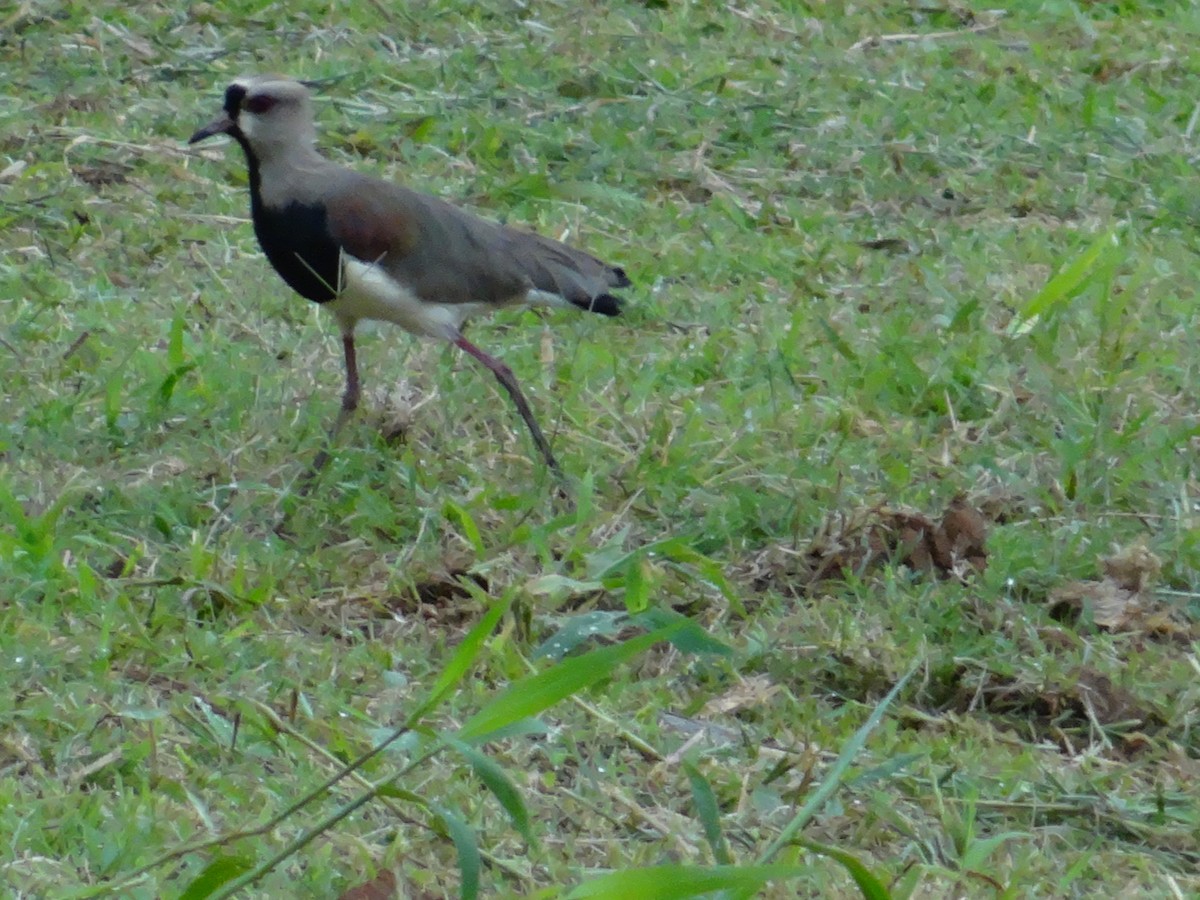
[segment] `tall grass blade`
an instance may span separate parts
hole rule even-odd
[[[1030,299],[1014,318],[1008,328],[1009,334],[1014,336],[1027,334],[1035,328],[1039,322],[1065,305],[1101,276],[1107,267],[1118,265],[1121,252],[1120,231],[1120,226],[1103,233],[1081,254],[1058,271],[1034,297]]]
[[[527,718],[534,716],[567,697],[608,677],[618,666],[648,649],[655,644],[668,639],[679,630],[683,623],[678,624],[633,638],[621,644],[596,650],[581,656],[565,660],[547,670],[514,682],[469,719],[455,736],[460,740],[473,743],[482,741],[494,732]]]
[[[442,820],[452,841],[455,845],[460,873],[460,899],[465,900],[474,900],[478,896],[481,865],[481,859],[475,833],[464,821],[444,807],[431,805],[430,810]]]
[[[884,883],[854,855],[839,848],[823,844],[803,838],[798,838],[797,843],[815,853],[833,859],[842,865],[858,887],[865,900],[891,900],[891,895]]]
[[[497,762],[477,749],[461,741],[449,738],[446,743],[463,756],[471,766],[475,773],[496,798],[508,815],[516,829],[530,846],[536,846],[536,839],[531,827],[530,817],[519,790]]]
[[[418,721],[439,704],[472,668],[484,643],[494,630],[501,618],[511,605],[513,594],[509,593],[492,605],[459,644],[424,701],[410,715],[407,720],[409,727]]]
[[[707,867],[676,865],[665,865],[610,873],[580,884],[567,896],[566,900],[629,900],[633,898],[652,898],[656,900],[679,900],[707,895],[724,890],[733,890],[744,896],[752,896],[770,882],[798,877],[809,872],[806,867],[777,865],[765,866],[729,866]]]
[[[898,681],[872,712],[865,723],[859,728],[843,748],[833,766],[803,807],[759,857],[758,864],[768,864],[785,847],[794,842],[799,833],[832,796],[837,791],[853,761],[865,744],[868,737],[882,719],[887,710],[919,667],[914,666]]]
[[[734,863],[721,829],[719,806],[711,785],[693,762],[684,760],[683,767],[690,783],[694,808],[704,829],[706,838],[713,852],[714,858],[719,865],[730,865]]]
[[[253,862],[245,857],[221,855],[211,861],[196,877],[191,880],[185,889],[179,896],[179,900],[205,900],[213,895],[220,888],[252,868]]]

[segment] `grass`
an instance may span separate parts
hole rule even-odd
[[[385,4],[117,4],[25,3],[0,15],[0,376],[0,723],[0,865],[12,896],[215,896],[238,872],[269,867],[248,896],[330,897],[391,870],[411,897],[458,893],[475,843],[481,892],[494,896],[558,896],[603,873],[637,867],[778,864],[765,896],[842,896],[865,890],[830,852],[851,855],[893,896],[1187,896],[1196,892],[1199,568],[1196,310],[1197,9],[1188,4],[1013,2],[999,15],[952,4],[431,3],[404,9]],[[472,338],[516,369],[574,485],[574,506],[558,501],[519,420],[485,373],[455,352],[382,328],[360,343],[369,401],[311,494],[299,498],[296,483],[335,414],[342,379],[335,328],[280,284],[253,244],[242,163],[233,147],[184,148],[233,76],[262,70],[335,80],[320,99],[322,145],[337,159],[576,243],[625,267],[637,284],[623,319],[516,312],[473,324]],[[987,570],[963,580],[916,571],[899,559],[812,582],[805,561],[885,506],[940,514],[960,494],[989,518]],[[1101,558],[1141,542],[1162,564],[1140,599],[1150,615],[1113,629],[1055,601],[1056,588],[1099,575]],[[566,652],[589,674],[540,714],[541,731],[454,748],[438,743],[495,706],[519,678],[556,677]],[[661,625],[673,609],[703,629],[607,669],[588,657]],[[324,792],[319,787],[406,722],[414,728]],[[712,891],[730,870],[662,872]],[[513,794],[527,810],[531,843],[522,838]],[[499,602],[495,631],[470,631]]]

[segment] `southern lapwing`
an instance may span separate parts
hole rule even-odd
[[[560,468],[510,368],[466,339],[461,331],[465,319],[482,312],[517,305],[572,306],[611,317],[620,313],[621,301],[609,291],[631,285],[624,271],[558,241],[483,219],[436,198],[337,165],[319,154],[308,85],[281,76],[239,78],[226,89],[221,115],[192,135],[189,144],[227,133],[243,148],[248,166],[252,221],[260,246],[280,276],[295,291],[333,313],[341,327],[347,380],[340,410],[330,441],[358,406],[360,390],[354,339],[355,326],[362,318],[392,322],[414,334],[451,341],[487,367],[512,398],[548,466],[557,473]],[[318,470],[328,457],[324,450],[313,465]]]

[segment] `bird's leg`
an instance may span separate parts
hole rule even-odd
[[[550,469],[558,475],[562,476],[562,471],[524,396],[512,371],[506,364],[477,347],[459,333],[453,340],[454,344],[472,356],[489,369],[509,394],[526,424],[536,445]]]
[[[346,384],[342,399],[341,410],[330,437],[334,436],[357,409],[361,394],[353,332],[343,334],[343,344],[346,374]]]
[[[344,332],[342,337],[346,372],[346,384],[338,416],[329,432],[327,446],[320,451],[311,466],[307,477],[309,481],[328,463],[330,456],[330,448],[341,430],[357,409],[361,393],[353,331]]]

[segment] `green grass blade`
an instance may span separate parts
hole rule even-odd
[[[623,900],[633,898],[653,898],[657,900],[679,900],[710,894],[716,891],[731,890],[749,896],[759,891],[769,882],[797,877],[810,872],[806,867],[776,865],[768,866],[729,866],[707,867],[676,865],[665,865],[610,873],[580,884],[567,896],[567,900]]]
[[[1008,330],[1011,335],[1025,335],[1034,328],[1039,321],[1077,296],[1105,270],[1103,263],[1110,255],[1121,251],[1119,227],[1103,233],[1082,253],[1052,276],[1045,285],[1021,310],[1011,323]]]
[[[852,363],[858,363],[858,356],[849,344],[834,327],[830,322],[823,318],[817,318],[816,323],[821,329],[834,349],[844,358]]]
[[[442,671],[427,697],[408,717],[408,725],[414,724],[439,704],[472,668],[483,645],[511,604],[513,595],[509,593],[494,603],[458,645],[450,660]]]
[[[672,540],[664,543],[662,554],[674,564],[694,567],[701,577],[715,586],[730,605],[733,612],[740,617],[746,617],[746,609],[741,599],[740,592],[731,585],[719,563],[696,550],[690,545],[679,540]]]
[[[32,544],[34,535],[34,528],[22,505],[13,494],[4,478],[0,477],[0,516],[11,527],[17,531],[22,540]]]
[[[1012,840],[1027,839],[1031,836],[1027,833],[1012,831],[1007,831],[974,841],[965,849],[960,858],[960,867],[965,870],[972,870],[980,868],[986,859],[997,849],[1005,843]]]
[[[884,883],[854,855],[842,849],[802,838],[796,842],[813,852],[833,859],[842,865],[857,885],[865,900],[891,900],[891,895]]]
[[[172,319],[169,331],[167,353],[167,364],[170,369],[177,370],[184,366],[186,362],[184,343],[185,317],[181,310],[177,310]]]
[[[466,759],[475,773],[496,798],[508,815],[514,826],[529,845],[536,846],[536,839],[531,827],[529,814],[519,790],[497,762],[477,749],[461,741],[446,737],[446,743]]]
[[[473,518],[464,508],[450,500],[446,500],[443,505],[443,515],[447,520],[457,522],[464,537],[472,547],[479,558],[486,558],[486,549],[479,529]]]
[[[693,762],[685,760],[683,766],[691,786],[693,805],[704,829],[706,838],[713,852],[714,858],[719,865],[732,865],[734,861],[731,856],[721,828],[719,806],[711,785]]]
[[[536,660],[546,658],[556,662],[590,639],[597,637],[611,637],[629,625],[630,618],[625,611],[613,611],[595,610],[586,613],[570,616],[558,630],[533,650],[531,657]]]
[[[865,723],[859,728],[843,748],[833,766],[803,807],[761,855],[757,861],[761,864],[767,864],[785,847],[794,841],[797,835],[838,789],[854,759],[865,744],[868,737],[882,719],[887,710],[900,692],[918,669],[915,665],[898,681],[872,712]]]
[[[633,638],[621,644],[592,651],[584,655],[566,660],[545,671],[521,679],[511,684],[469,719],[455,736],[462,741],[478,742],[494,732],[527,718],[534,716],[565,698],[609,676],[618,666],[671,636],[681,627],[680,623],[673,626]]]
[[[460,896],[463,900],[474,900],[478,896],[481,866],[481,859],[474,831],[461,819],[446,808],[432,804],[429,809],[442,820],[456,849],[461,881]]]
[[[219,888],[214,896],[219,900],[234,896],[238,891],[259,879],[322,835],[326,834],[338,824],[383,793],[395,781],[430,759],[443,748],[439,745],[358,795],[307,829],[274,854]],[[310,797],[322,792],[386,746],[387,740],[338,773],[324,785],[308,795]],[[266,833],[308,802],[308,798],[302,798],[284,813],[272,818],[269,822],[247,833],[261,834]],[[412,803],[431,810],[433,806],[421,796],[412,793]],[[459,840],[451,830],[452,839]]]
[[[738,593],[729,582],[719,564],[693,548],[684,537],[674,536],[649,543],[610,559],[606,559],[601,567],[592,573],[595,578],[602,579],[620,576],[623,584],[630,566],[645,558],[658,556],[680,567],[690,567],[698,571],[700,576],[718,589],[738,616],[745,616],[745,610]]]
[[[253,862],[245,857],[222,855],[212,860],[188,885],[179,896],[179,900],[204,900],[212,895],[223,886],[253,868]]]
[[[682,653],[698,655],[712,655],[730,657],[735,652],[731,646],[715,638],[692,619],[674,610],[664,607],[655,607],[639,615],[630,617],[630,621],[652,631],[678,625],[679,631],[670,638],[670,643]]]

